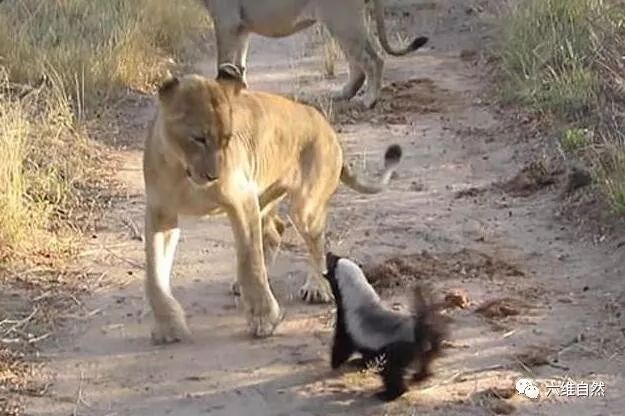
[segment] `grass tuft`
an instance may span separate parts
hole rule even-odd
[[[595,0],[524,0],[514,3],[503,18],[500,54],[505,80],[502,87],[502,95],[505,100],[527,106],[532,110],[552,116],[564,125],[561,143],[564,150],[570,152],[587,149],[586,156],[596,167],[602,189],[619,213],[624,215],[623,194],[625,185],[625,143],[617,132],[625,130],[625,120],[620,116],[625,109],[625,94],[622,58],[625,54],[625,5],[619,1]],[[583,134],[579,126],[588,127],[590,134]]]

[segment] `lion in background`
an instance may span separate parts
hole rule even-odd
[[[401,159],[401,148],[397,145],[388,146],[385,156],[385,170],[378,182],[367,182],[357,177],[343,160],[343,153],[337,134],[317,109],[273,94],[246,90],[241,73],[234,64],[221,65],[216,81],[196,75],[168,79],[159,89],[157,112],[145,144],[143,167],[146,194],[145,235],[146,270],[145,291],[156,321],[151,335],[155,344],[186,340],[190,335],[183,309],[171,293],[170,276],[179,234],[178,215],[187,215],[199,217],[226,213],[235,238],[237,259],[237,278],[250,332],[259,338],[271,335],[283,316],[268,282],[266,264],[278,248],[284,227],[277,213],[277,204],[284,199],[288,200],[291,219],[307,245],[313,270],[300,290],[300,296],[310,303],[331,301],[331,291],[325,278],[324,237],[328,204],[340,181],[360,193],[377,193],[385,188]]]
[[[218,53],[218,66],[227,62],[236,64],[243,73],[244,82],[249,39],[251,33],[274,38],[285,37],[308,28],[317,22],[323,23],[338,43],[348,61],[349,77],[342,90],[333,94],[333,99],[348,100],[355,96],[366,80],[367,85],[363,100],[364,105],[369,108],[375,105],[379,97],[384,63],[369,40],[365,17],[365,0],[204,0],[213,20]],[[394,56],[402,56],[427,44],[428,38],[423,36],[417,37],[408,45],[398,50],[392,48],[387,38],[384,17],[384,0],[372,0],[374,5],[375,19],[380,43],[386,52]]]

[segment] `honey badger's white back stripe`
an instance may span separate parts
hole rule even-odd
[[[345,258],[341,258],[336,265],[335,275],[341,296],[341,300],[345,315],[346,330],[353,340],[361,347],[373,350],[378,350],[391,343],[399,341],[414,342],[414,320],[411,316],[390,310],[383,305],[378,295],[369,283],[361,269],[353,262]]]
[[[352,309],[357,309],[362,305],[372,305],[380,302],[379,296],[368,282],[362,270],[353,262],[346,258],[341,258],[337,264],[335,275],[339,286],[345,310]]]

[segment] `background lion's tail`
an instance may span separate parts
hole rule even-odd
[[[417,37],[409,44],[402,49],[396,50],[391,47],[387,37],[384,18],[384,5],[383,0],[374,0],[374,10],[378,35],[382,46],[387,53],[394,56],[402,56],[408,53],[416,50],[423,46],[428,42],[428,38],[424,36]]]
[[[373,194],[381,192],[389,182],[393,173],[395,172],[401,160],[402,154],[402,150],[400,146],[395,143],[387,148],[384,157],[384,170],[379,180],[374,182],[372,181],[360,178],[351,169],[347,164],[343,164],[340,178],[343,183],[352,189],[360,193],[369,194]]]

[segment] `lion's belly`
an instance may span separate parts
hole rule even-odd
[[[314,2],[310,0],[249,0],[244,2],[242,17],[248,29],[253,32],[268,37],[282,37],[287,36],[304,29],[314,24],[317,19]]]

